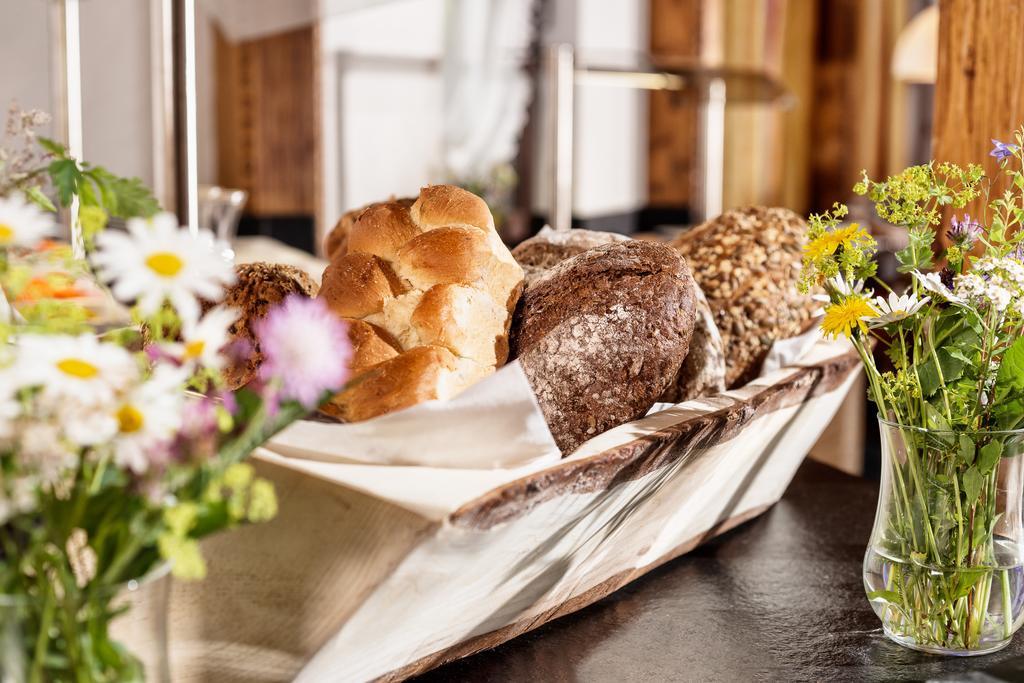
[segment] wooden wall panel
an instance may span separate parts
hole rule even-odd
[[[653,91],[649,99],[649,116],[648,201],[652,206],[677,208],[689,206],[693,197],[695,184],[699,178],[698,137],[698,115],[693,103],[676,93],[665,91]],[[702,38],[706,32],[705,0],[650,0],[650,49],[653,56],[663,58],[698,61],[701,56]]]
[[[260,217],[313,216],[316,211],[316,147],[313,28],[306,27],[263,38],[231,44],[218,31],[216,48],[218,145],[218,184],[244,189],[251,194],[245,213]]]
[[[988,154],[992,138],[1010,141],[1013,132],[1024,120],[1024,38],[1024,3],[1008,0],[941,0],[938,73],[935,94],[935,110],[933,130],[933,146],[935,159],[965,164],[971,162],[983,163],[989,177],[995,177],[999,165]],[[966,210],[974,215],[981,213],[980,201]],[[1001,178],[992,191],[992,195],[1001,194],[1003,186]]]

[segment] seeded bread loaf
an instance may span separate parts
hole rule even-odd
[[[725,391],[725,356],[722,341],[708,303],[699,286],[693,284],[696,317],[687,355],[679,371],[658,401],[677,403]],[[627,242],[630,238],[617,233],[585,230],[556,231],[546,226],[535,236],[521,243],[512,252],[524,270],[527,287],[555,265],[569,258],[603,244]]]
[[[774,341],[798,335],[811,325],[814,312],[819,306],[810,296],[798,294],[796,287],[801,267],[802,248],[806,240],[806,224],[800,216],[785,208],[749,207],[730,211],[679,236],[673,244],[687,260],[698,283],[706,296],[722,339],[726,355],[726,384],[731,388],[742,385],[756,377]]]
[[[675,376],[687,353],[694,322],[694,288],[685,262],[668,245],[631,240],[596,247],[557,264],[537,279],[524,293],[513,330],[512,347],[533,389],[557,444],[567,454],[591,437],[644,415]]]
[[[223,304],[240,310],[240,316],[228,329],[231,341],[242,342],[240,346],[248,352],[233,359],[223,370],[223,377],[229,389],[236,389],[245,385],[254,378],[263,359],[258,340],[253,333],[253,322],[266,316],[268,311],[292,293],[310,298],[317,294],[318,286],[306,272],[292,266],[262,262],[236,265],[237,282],[226,290]]]

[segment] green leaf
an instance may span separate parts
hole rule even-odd
[[[44,194],[39,186],[32,186],[25,190],[25,195],[41,208],[47,211],[56,212],[57,209],[49,198]]]
[[[974,463],[975,457],[975,445],[972,439],[966,435],[962,434],[959,437],[959,450],[960,456],[965,464],[970,465]]]
[[[1006,395],[1012,392],[1024,392],[1024,337],[1019,337],[1003,355],[997,375],[996,386],[996,396]]]
[[[59,159],[52,162],[47,169],[53,183],[58,192],[59,202],[65,207],[70,205],[72,197],[78,193],[83,177],[76,161],[72,159]]]
[[[931,269],[933,256],[931,245],[934,240],[934,233],[927,229],[914,229],[908,232],[909,242],[907,247],[896,252],[895,256],[900,264],[898,271],[902,273],[908,273],[915,270],[926,271]]]
[[[110,184],[111,191],[116,197],[116,209],[109,209],[113,215],[120,218],[151,217],[160,211],[160,205],[149,189],[139,178],[116,178]]]
[[[868,592],[867,595],[869,601],[882,600],[889,603],[896,604],[901,604],[901,599],[898,592],[889,590],[877,590]]]
[[[955,356],[944,348],[939,348],[936,353],[938,360],[937,366],[934,358],[929,358],[927,362],[920,365],[918,369],[923,394],[927,397],[933,396],[943,385],[942,380],[948,385],[960,379],[963,375],[966,362]],[[941,368],[941,378],[939,372]]]
[[[41,147],[49,153],[59,157],[64,157],[66,154],[66,149],[63,144],[45,137],[38,137],[37,139]]]
[[[159,204],[150,191],[139,178],[121,178],[101,167],[94,167],[84,173],[95,181],[99,189],[103,207],[113,216],[121,218],[150,217],[159,211]]]
[[[980,448],[978,457],[977,468],[981,474],[986,475],[992,472],[999,461],[1003,448],[1002,441],[994,440]]]
[[[961,485],[965,498],[965,503],[967,507],[971,506],[977,501],[984,482],[984,478],[975,466],[970,466],[963,474],[961,478]]]

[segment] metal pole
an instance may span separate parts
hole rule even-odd
[[[199,228],[198,183],[197,106],[197,82],[195,8],[195,0],[182,0],[182,53],[180,63],[183,69],[183,83],[182,102],[184,109],[184,125],[182,145],[184,160],[184,177],[185,187],[183,192],[186,202],[183,213],[192,234],[198,234]]]
[[[702,106],[701,115],[704,132],[702,153],[704,170],[704,179],[702,209],[704,221],[722,214],[723,207],[725,134],[726,82],[721,78],[714,78],[710,82],[706,100]]]
[[[547,72],[550,102],[549,107],[552,163],[551,174],[552,183],[551,188],[549,223],[554,230],[567,231],[571,229],[573,184],[573,109],[574,81],[574,56],[572,44],[557,44],[548,47]]]
[[[153,167],[154,191],[161,206],[171,210],[177,206],[178,189],[175,174],[177,154],[175,127],[175,61],[174,0],[150,0],[151,30],[151,71],[152,75],[151,90],[152,116],[154,136],[154,156]]]
[[[58,53],[57,59],[58,71],[55,87],[59,113],[58,128],[62,129],[69,155],[81,161],[83,155],[83,142],[79,0],[55,0],[54,9],[55,46]],[[85,258],[84,242],[78,220],[79,202],[77,197],[73,197],[67,215],[74,258]]]

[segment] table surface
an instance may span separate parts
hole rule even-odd
[[[499,647],[447,665],[422,676],[418,681],[703,681],[785,680],[790,681],[903,681],[912,680],[975,681],[1024,681],[1024,632],[1000,653],[974,658],[943,658],[907,650],[886,640],[864,594],[860,567],[874,517],[878,485],[808,460],[802,467],[782,500],[764,515],[661,567],[589,607],[545,625]]]

